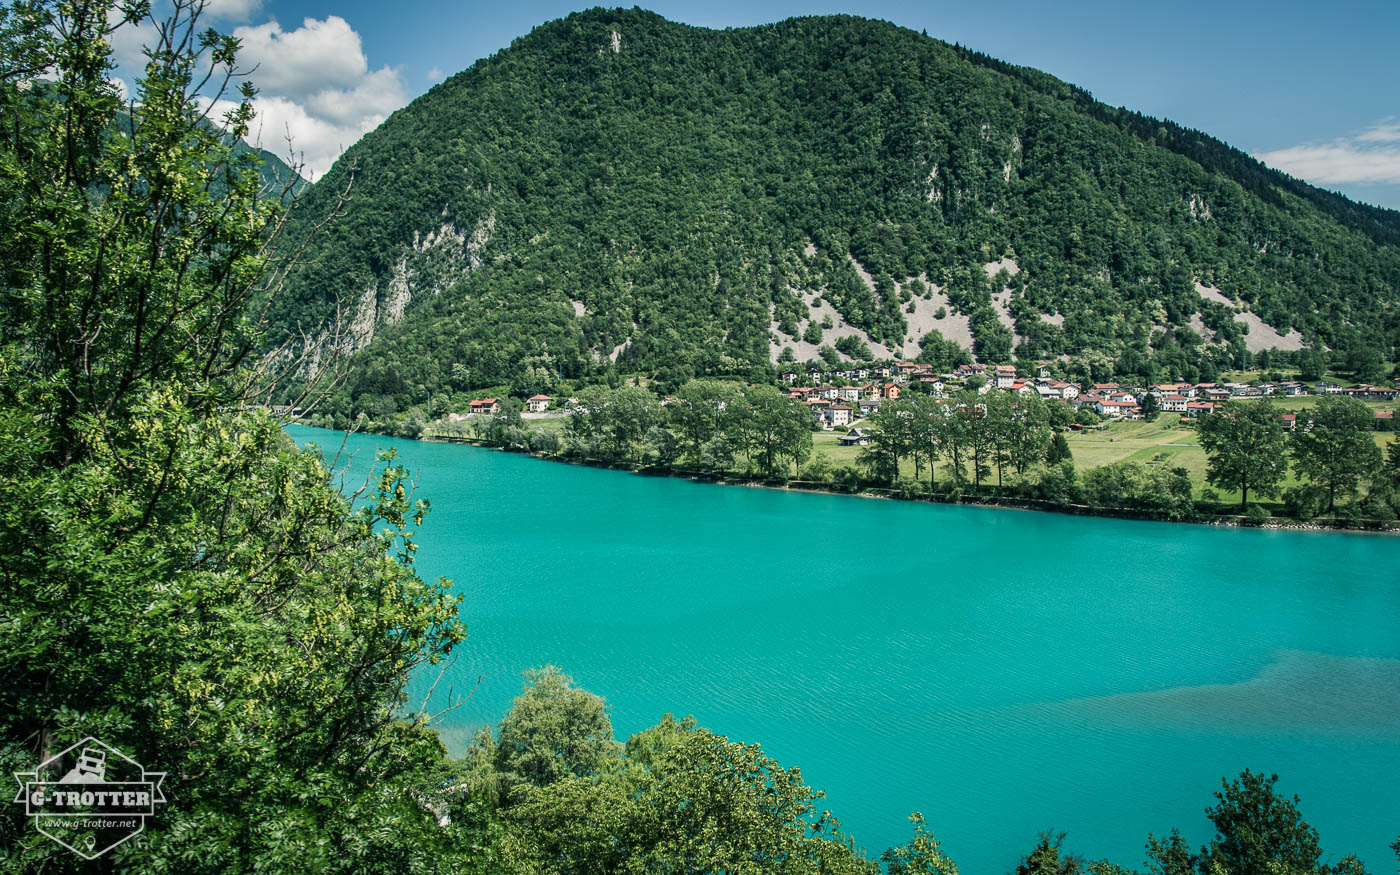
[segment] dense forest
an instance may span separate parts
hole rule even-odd
[[[1243,367],[1262,349],[1323,356],[1373,380],[1385,375],[1400,339],[1400,216],[1312,188],[1200,133],[1102,104],[1068,84],[887,23],[844,16],[794,19],[761,27],[715,31],[674,24],[646,11],[597,9],[550,22],[422,96],[347,151],[293,212],[288,239],[295,245],[324,222],[291,276],[273,339],[304,331],[359,351],[327,409],[381,419],[437,398],[505,384],[531,393],[606,381],[612,373],[643,374],[675,386],[700,375],[762,379],[782,357],[912,358],[925,348],[957,347],[985,362],[1049,361],[1095,378],[1210,379],[1217,370]]]

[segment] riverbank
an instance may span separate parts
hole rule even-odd
[[[1400,523],[1375,520],[1349,520],[1332,517],[1303,520],[1292,517],[1271,516],[1260,519],[1241,514],[1215,513],[1201,510],[1199,501],[1194,516],[1174,517],[1138,508],[1105,506],[1051,501],[1023,496],[969,492],[975,488],[965,484],[947,491],[929,488],[920,480],[920,488],[892,488],[854,480],[813,481],[797,478],[789,480],[751,476],[738,472],[716,472],[643,465],[617,460],[594,459],[572,454],[536,452],[516,447],[503,447],[478,438],[436,435],[410,439],[429,443],[460,444],[528,456],[545,461],[627,472],[652,477],[669,477],[713,484],[878,499],[1031,511],[1065,515],[1292,531],[1341,531],[1392,535],[1400,534]]]

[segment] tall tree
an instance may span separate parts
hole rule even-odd
[[[959,870],[955,862],[942,851],[940,844],[930,830],[926,828],[923,815],[916,812],[909,817],[915,831],[909,843],[885,850],[881,858],[887,867],[887,875],[957,875]]]
[[[862,451],[860,459],[876,478],[892,483],[898,476],[903,459],[914,450],[914,438],[919,407],[915,401],[902,399],[882,405],[870,419],[872,429],[871,444]]]
[[[1083,871],[1082,861],[1071,855],[1062,855],[1060,849],[1065,833],[1055,834],[1047,832],[1042,833],[1035,848],[1023,858],[1015,871],[1016,875],[1080,875]]]
[[[1061,432],[1055,432],[1046,450],[1045,461],[1047,465],[1053,466],[1065,461],[1072,461],[1072,452],[1067,440]]]
[[[1144,420],[1151,422],[1157,416],[1160,411],[1160,404],[1156,395],[1152,392],[1148,391],[1143,393],[1140,400],[1140,412]]]
[[[760,469],[768,477],[784,476],[790,462],[803,460],[811,452],[811,416],[802,404],[788,399],[773,385],[746,386],[742,393],[741,408],[735,415],[743,424],[750,453],[757,456]]]
[[[1353,492],[1361,481],[1375,475],[1381,463],[1381,455],[1372,435],[1373,416],[1365,404],[1354,398],[1333,395],[1322,397],[1308,415],[1308,422],[1294,434],[1292,446],[1295,465],[1299,473],[1325,488],[1328,493],[1328,512],[1334,511],[1337,492]]]
[[[495,765],[508,787],[515,785],[543,786],[570,776],[586,777],[600,772],[616,759],[619,753],[604,701],[600,697],[575,687],[571,678],[554,666],[526,671],[524,688],[501,723],[494,745]]]
[[[442,791],[433,772],[443,747],[405,693],[412,672],[447,655],[464,634],[446,581],[426,582],[413,572],[413,533],[426,511],[392,461],[381,463],[358,507],[329,487],[330,473],[318,454],[295,449],[272,416],[255,408],[272,376],[248,357],[262,330],[259,307],[277,291],[265,248],[277,233],[282,202],[263,193],[258,158],[237,145],[253,115],[246,87],[218,128],[208,124],[195,93],[207,73],[216,88],[234,75],[237,41],[196,27],[202,3],[174,0],[169,18],[152,18],[149,4],[34,2],[7,5],[0,20],[0,289],[0,616],[23,633],[0,638],[0,759],[7,771],[21,770],[90,735],[167,774],[165,806],[137,841],[118,846],[98,863],[122,872],[422,870],[458,862],[424,802]],[[0,851],[15,871],[75,871],[72,854],[52,842],[36,842],[21,809],[11,806],[0,817]],[[152,44],[127,115],[113,85],[110,43],[116,29],[140,27]]]
[[[1287,472],[1286,437],[1280,418],[1270,403],[1262,401],[1247,402],[1227,402],[1221,410],[1197,420],[1197,430],[1201,444],[1207,456],[1207,482],[1223,488],[1239,489],[1241,493],[1241,513],[1246,509],[1250,490],[1265,496],[1275,496]]]
[[[703,447],[726,429],[736,414],[740,399],[740,392],[736,384],[713,380],[692,380],[683,385],[676,393],[676,400],[666,410],[672,426],[682,438],[686,449],[685,458],[693,464],[699,465]]]
[[[1214,793],[1218,803],[1206,812],[1216,831],[1216,836],[1200,853],[1201,872],[1225,871],[1237,875],[1272,875],[1277,872],[1302,873],[1318,873],[1321,854],[1318,833],[1303,818],[1297,807],[1300,799],[1279,796],[1274,789],[1279,776],[1245,771],[1235,781],[1222,781],[1222,790]]]

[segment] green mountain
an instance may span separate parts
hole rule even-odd
[[[1400,342],[1400,213],[1364,206],[1289,178],[1201,133],[1103,104],[1065,82],[882,22],[842,16],[792,19],[774,25],[717,31],[672,23],[646,11],[597,9],[550,22],[418,98],[346,152],[294,210],[289,239],[299,243],[318,225],[277,313],[281,330],[321,330],[340,304],[340,344],[356,353],[332,409],[382,415],[489,386],[546,392],[623,373],[643,373],[671,384],[695,374],[763,375],[789,347],[803,361],[830,343],[856,356],[940,358],[955,341],[986,361],[1044,361],[1085,377],[1206,378],[1221,367],[1289,360],[1321,349],[1378,379]]]

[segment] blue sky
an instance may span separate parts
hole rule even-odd
[[[703,3],[658,0],[645,6],[670,19],[707,27],[746,26],[799,15],[843,12],[886,20],[1020,64],[1033,66],[1088,89],[1100,99],[1198,128],[1309,181],[1372,203],[1400,209],[1400,1],[1318,2],[1235,0],[1156,2],[1089,0],[1035,0],[832,3],[821,0],[719,0]],[[211,0],[210,15],[222,30],[240,28],[249,56],[256,56],[269,126],[294,132],[313,171],[323,171],[335,154],[393,109],[538,25],[585,6],[551,0],[482,3],[427,0],[332,2],[328,0]]]

